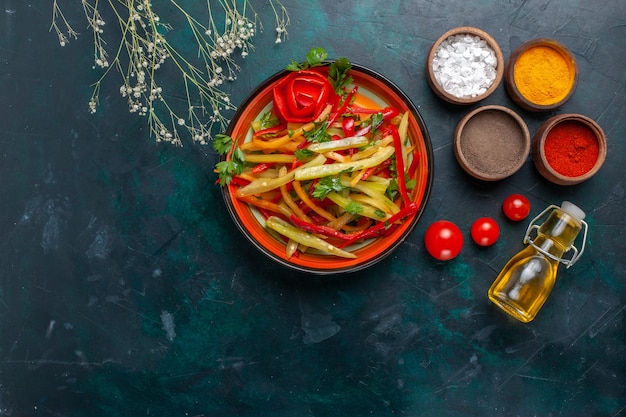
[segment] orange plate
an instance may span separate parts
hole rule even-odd
[[[357,271],[372,265],[389,255],[406,237],[415,227],[424,210],[432,186],[433,176],[433,153],[429,135],[422,118],[417,109],[400,89],[381,75],[369,69],[353,64],[350,73],[360,92],[380,104],[381,108],[385,106],[393,106],[401,112],[409,111],[411,115],[409,119],[409,136],[414,146],[413,158],[419,158],[416,168],[416,186],[410,195],[419,207],[417,213],[404,221],[402,225],[388,235],[345,248],[358,256],[354,259],[346,259],[334,256],[314,253],[301,253],[297,256],[286,258],[284,241],[278,239],[265,228],[263,218],[257,210],[233,197],[236,188],[232,185],[221,189],[227,207],[236,225],[255,247],[270,258],[282,265],[303,272],[324,275]],[[272,90],[278,81],[289,72],[284,70],[271,77],[258,87],[239,108],[232,120],[226,133],[237,141],[245,141],[251,138],[251,123],[264,112],[271,108],[272,100]]]

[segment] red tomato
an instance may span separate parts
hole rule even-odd
[[[529,215],[531,206],[529,200],[525,196],[518,194],[512,194],[505,199],[503,203],[503,211],[506,217],[514,221],[520,221],[524,219]]]
[[[473,224],[471,230],[471,235],[474,242],[481,246],[490,246],[494,244],[497,240],[499,236],[499,227],[495,220],[491,218],[487,217],[483,217],[477,219]]]
[[[452,222],[445,220],[440,220],[431,224],[426,230],[424,239],[426,249],[431,256],[439,260],[449,260],[457,256],[461,251],[464,242],[461,230]]]

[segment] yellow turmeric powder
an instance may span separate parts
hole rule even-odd
[[[547,106],[557,103],[566,97],[574,85],[575,75],[574,63],[560,52],[552,47],[544,45],[536,45],[523,52],[519,57],[514,68],[514,82],[521,95],[534,104]]]

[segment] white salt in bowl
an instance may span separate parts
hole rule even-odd
[[[502,81],[504,70],[504,58],[501,50],[496,40],[483,30],[468,26],[462,26],[446,31],[432,46],[427,57],[427,79],[433,91],[442,99],[450,103],[462,105],[472,104],[481,101],[493,93]]]

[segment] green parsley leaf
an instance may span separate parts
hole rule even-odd
[[[213,148],[221,155],[227,154],[231,147],[234,140],[229,136],[224,134],[217,134],[213,139]]]
[[[352,65],[348,59],[343,57],[336,60],[329,65],[329,70],[328,79],[331,83],[337,94],[342,95],[344,94],[344,88],[353,82],[353,78],[347,74],[352,67]],[[306,55],[306,61],[302,62],[292,61],[287,65],[286,69],[293,72],[297,71],[325,65],[325,61],[328,59],[328,54],[322,47],[312,47]]]
[[[416,180],[414,179],[409,179],[407,172],[406,174],[405,172],[405,176],[406,180],[405,183],[407,190],[411,190],[415,189],[416,185]]]
[[[312,196],[318,199],[322,199],[326,197],[330,192],[337,192],[341,191],[346,188],[341,182],[340,176],[328,176],[320,179],[316,185],[314,190]]]
[[[378,128],[384,123],[384,118],[383,114],[379,112],[380,113],[375,113],[371,115],[369,119],[363,121],[361,125],[361,127],[371,126],[371,133],[374,134],[376,133]]]
[[[379,209],[376,209],[375,212],[376,216],[383,218],[386,217],[386,213],[383,211]]]
[[[220,185],[228,185],[232,179],[232,175],[234,172],[234,166],[232,161],[221,161],[216,164],[216,168],[218,172],[220,181]]]
[[[344,57],[343,57],[336,60],[330,64],[329,69],[329,73],[328,77],[336,92],[340,95],[342,89],[353,81],[352,77],[348,76],[348,72],[352,66],[350,62]]]
[[[266,129],[275,126],[279,125],[281,123],[277,116],[270,110],[262,114],[261,118],[259,119],[260,123],[260,129]]]
[[[294,153],[296,159],[300,161],[304,161],[308,159],[315,154],[311,150],[305,149],[297,149]]]
[[[324,49],[320,47],[314,47],[307,53],[306,57],[309,67],[312,67],[322,65],[323,61],[327,59],[328,55]]]
[[[391,164],[389,166],[389,170],[397,175],[397,159],[395,158],[395,154],[394,156],[391,160]]]
[[[306,55],[306,61],[301,63],[293,61],[285,68],[289,71],[297,71],[323,65],[325,60],[327,59],[328,55],[324,49],[320,47],[313,47]]]
[[[234,175],[239,175],[243,171],[245,162],[244,155],[241,149],[237,148],[232,154],[230,160],[226,161],[221,161],[216,164],[216,168],[218,172],[219,178],[219,182],[221,186],[225,186],[230,183]]]
[[[233,153],[231,159],[232,160],[237,164],[237,174],[240,174],[243,170],[245,159],[243,152],[240,148],[237,148]]]
[[[314,123],[314,128],[309,131],[305,131],[304,134],[308,142],[318,142],[316,143],[326,142],[331,140],[331,135],[327,131],[327,121],[323,121],[318,123]]]
[[[396,197],[398,193],[398,185],[396,180],[392,179],[389,184],[385,192],[386,196],[393,201]]]
[[[376,113],[372,115],[370,119],[371,123],[371,131],[374,132],[381,126],[384,120],[384,117],[382,113]]]
[[[361,204],[354,201],[352,201],[347,204],[345,208],[346,212],[350,213],[351,214],[359,214],[363,211],[363,207]]]
[[[292,61],[291,63],[287,65],[286,70],[291,71],[293,72],[298,71],[301,69],[301,64],[295,61]]]

